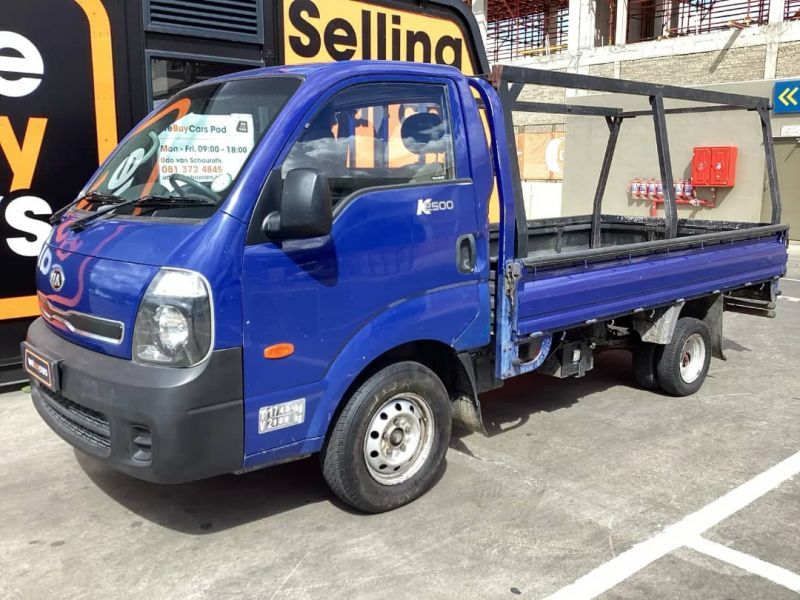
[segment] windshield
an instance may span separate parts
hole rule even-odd
[[[273,76],[237,80],[195,87],[177,95],[161,106],[137,128],[129,139],[116,149],[102,171],[97,174],[78,205],[79,209],[101,212],[108,209],[110,203],[118,206],[113,213],[149,217],[157,216],[192,218],[205,218],[214,212],[226,198],[245,163],[282,108],[302,82],[296,77]]]

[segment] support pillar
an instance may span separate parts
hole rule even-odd
[[[615,45],[623,45],[627,43],[628,10],[628,0],[616,0],[616,28],[614,42]]]
[[[771,24],[784,22],[785,10],[785,4],[784,0],[769,0],[769,5],[768,22]]]
[[[570,24],[568,38],[568,50],[570,54],[579,54],[581,50],[594,47],[595,25],[595,19],[594,0],[569,0],[569,20]]]
[[[472,10],[478,25],[483,41],[485,47],[488,47],[487,8],[487,0],[472,0]]]

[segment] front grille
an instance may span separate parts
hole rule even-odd
[[[42,405],[50,417],[64,429],[68,432],[94,447],[102,456],[109,456],[111,448],[111,435],[109,422],[105,414],[78,404],[57,394],[40,387],[43,399]]]
[[[74,334],[116,345],[120,344],[124,338],[124,326],[122,322],[95,316],[77,311],[60,309],[42,294],[39,293],[39,306],[42,317],[50,324],[61,329],[65,328]]]

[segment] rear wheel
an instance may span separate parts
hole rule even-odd
[[[449,443],[451,428],[451,407],[446,389],[434,372],[419,363],[407,361],[385,367],[372,376],[353,393],[339,416],[322,453],[323,474],[332,491],[345,502],[365,512],[383,512],[411,502],[431,487],[442,464]]]
[[[711,341],[709,329],[703,322],[694,318],[686,317],[678,320],[670,343],[665,346],[663,351],[656,363],[656,373],[659,384],[663,391],[675,396],[687,396],[699,390],[705,379],[710,365],[711,353]]]

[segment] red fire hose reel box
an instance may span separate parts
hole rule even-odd
[[[692,180],[695,187],[733,187],[735,183],[737,154],[737,146],[725,146],[723,147],[695,147],[693,151]]]

